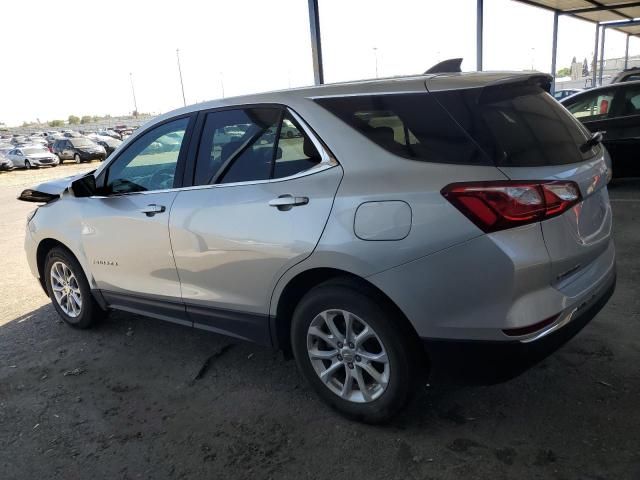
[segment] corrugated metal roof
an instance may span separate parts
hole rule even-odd
[[[640,18],[640,1],[634,0],[520,0],[516,0],[522,3],[543,8],[581,19],[593,22],[613,22],[630,21]],[[618,25],[610,27],[619,31],[633,35],[640,35],[640,27],[636,25]]]

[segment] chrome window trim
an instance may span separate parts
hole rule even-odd
[[[317,165],[308,169],[286,177],[282,177],[274,179],[256,180],[229,183],[217,184],[198,185],[158,190],[124,193],[105,196],[92,196],[88,198],[98,198],[102,199],[111,198],[115,198],[133,195],[143,195],[197,190],[211,188],[219,188],[266,184],[287,181],[311,175],[321,172],[339,165],[338,161],[310,127],[294,110],[287,106],[283,105],[282,108],[286,110],[299,124],[310,139],[320,154],[321,160]]]

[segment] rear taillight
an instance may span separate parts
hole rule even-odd
[[[442,195],[481,229],[488,233],[515,227],[544,220],[561,214],[580,201],[581,197],[579,188],[575,182],[567,181],[497,181],[495,182],[478,182],[450,184],[441,191]]]

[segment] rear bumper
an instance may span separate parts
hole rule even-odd
[[[479,237],[369,277],[370,281],[388,295],[409,320],[419,337],[443,340],[512,342],[534,340],[540,332],[534,330],[515,337],[511,334],[538,324],[546,319],[556,319],[550,324],[540,326],[547,334],[567,323],[615,277],[615,246],[610,239],[603,243],[601,254],[587,265],[558,282],[553,282],[550,259],[539,225],[534,224]]]
[[[466,383],[480,383],[484,384],[505,381],[522,373],[555,352],[582,330],[603,308],[615,291],[616,281],[615,268],[612,273],[590,299],[579,306],[566,322],[561,316],[553,326],[540,332],[533,338],[526,341],[516,340],[511,342],[473,341],[458,341],[422,339],[426,351],[429,357],[434,381],[462,380]]]

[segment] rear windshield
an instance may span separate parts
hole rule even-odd
[[[473,89],[456,90],[432,93],[463,128],[482,148],[493,160],[497,166],[538,166],[567,164],[580,162],[592,157],[596,152],[590,149],[582,153],[579,147],[587,141],[589,137],[587,130],[564,108],[540,87],[516,85]]]
[[[397,155],[412,159],[430,162],[475,165],[491,165],[491,161],[452,119],[443,109],[434,98],[426,93],[416,93],[320,98],[315,101],[384,149]]]
[[[74,147],[80,147],[78,148],[86,147],[90,147],[95,146],[94,142],[88,139],[84,138],[71,138],[70,141]]]

